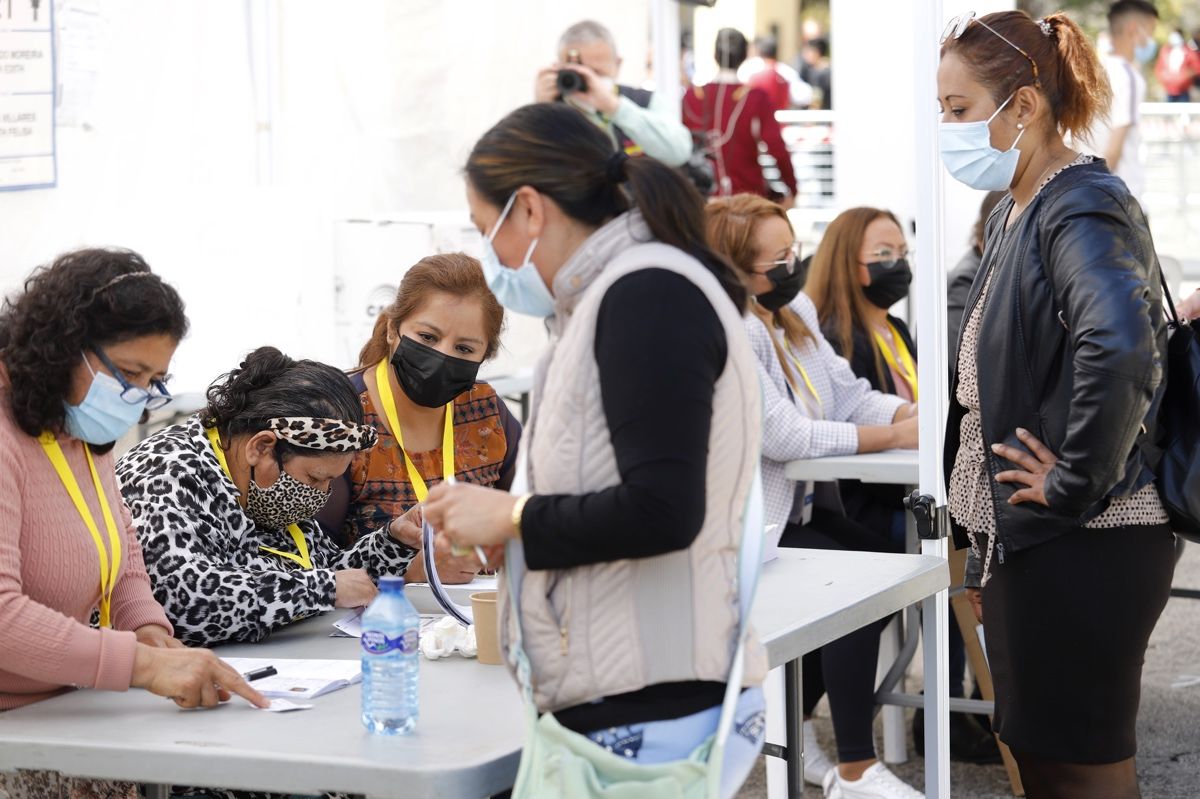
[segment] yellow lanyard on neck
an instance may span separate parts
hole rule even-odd
[[[384,415],[402,453],[409,478],[419,502],[424,502],[428,494],[428,488],[404,447],[402,435],[388,373],[389,361],[385,358],[376,367],[375,375],[379,393],[382,401]],[[453,479],[455,474],[453,425],[453,416],[454,400],[450,401],[446,407],[443,435],[442,459],[444,480],[449,481]]]
[[[285,558],[299,564],[302,568],[310,570],[314,568],[305,537],[297,524],[290,524],[287,529],[296,546],[299,554],[287,552],[260,545],[259,550]],[[220,443],[219,432],[215,427],[204,430],[221,467],[226,476],[232,481],[233,479],[224,452]]]
[[[809,393],[815,402],[817,411],[815,418],[824,419],[823,406],[823,402],[820,396],[804,368],[789,347],[786,347],[788,355],[790,359],[802,378]]]
[[[904,342],[894,327],[889,322],[888,327],[900,358],[900,364],[896,359],[891,348],[878,331],[874,333],[875,338],[889,367],[899,374],[910,387],[914,403],[918,400],[918,381],[915,363]]]
[[[110,548],[106,549],[95,520],[83,497],[80,487],[55,436],[49,432],[43,432],[38,439],[40,443],[93,539],[99,557],[101,593],[99,607],[101,627],[111,627],[111,599],[121,562],[121,537],[105,494],[89,446],[84,442],[84,451],[108,533]]]

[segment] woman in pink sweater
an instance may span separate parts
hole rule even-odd
[[[172,699],[181,707],[214,706],[236,692],[260,707],[267,701],[209,651],[187,649],[174,639],[163,609],[153,598],[135,531],[116,484],[111,450],[114,442],[132,428],[146,410],[170,401],[163,382],[171,358],[188,325],[176,290],[163,283],[136,254],[124,251],[84,250],[61,256],[52,266],[38,270],[0,310],[0,712],[44,699],[72,686],[122,691],[135,686]]]

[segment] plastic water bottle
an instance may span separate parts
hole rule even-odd
[[[414,730],[418,717],[419,635],[419,614],[404,595],[404,579],[397,577],[385,576],[380,578],[378,595],[362,615],[362,722],[367,729],[375,734],[391,735],[408,734]]]

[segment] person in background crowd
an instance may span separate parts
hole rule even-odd
[[[744,324],[757,359],[764,400],[762,463],[766,524],[782,528],[781,546],[839,550],[886,551],[891,547],[881,537],[846,518],[837,499],[835,484],[798,484],[786,478],[785,465],[790,460],[917,446],[916,407],[893,395],[881,394],[857,376],[819,333],[816,309],[800,289],[805,277],[793,231],[784,209],[760,197],[746,194],[711,201],[706,208],[710,244],[740,269],[754,298]],[[897,779],[876,757],[873,734],[875,678],[880,633],[888,620],[883,618],[805,656],[803,667],[804,756],[806,781],[858,797],[920,797],[919,793]],[[824,693],[829,694],[840,764],[835,769],[819,746],[810,716]]]
[[[671,109],[662,102],[665,95],[616,83],[621,63],[614,37],[608,28],[595,21],[585,20],[570,26],[561,36],[558,45],[558,62],[540,69],[535,82],[534,97],[537,102],[563,101],[580,110],[590,120],[611,136],[616,145],[630,155],[645,154],[673,167],[685,165],[693,151],[692,137]],[[582,86],[565,94],[559,84],[559,75],[564,69],[573,72],[582,79]]]
[[[88,249],[61,255],[52,265],[37,270],[0,310],[0,575],[0,713],[80,687],[114,691],[143,688],[187,708],[216,706],[235,692],[261,708],[268,702],[211,652],[183,648],[151,590],[134,526],[117,488],[111,452],[115,442],[130,431],[148,408],[160,407],[171,400],[165,385],[170,361],[188,326],[181,299],[136,253],[120,250]],[[45,772],[0,773],[0,794],[138,797],[136,785],[86,780]]]
[[[455,546],[488,546],[490,562],[511,539],[519,618],[542,725],[551,721],[641,765],[685,758],[714,733],[735,651],[740,612],[734,580],[743,531],[743,514],[759,455],[761,402],[755,365],[741,320],[746,290],[733,268],[705,242],[703,199],[681,175],[654,160],[613,153],[601,133],[558,104],[536,104],[511,112],[476,143],[466,165],[468,206],[483,238],[491,288],[506,308],[547,318],[554,342],[539,366],[528,450],[529,492],[518,496],[475,484],[437,485],[430,493],[424,517]],[[736,792],[761,750],[765,654],[753,635],[745,641],[745,675],[722,767],[721,796]],[[618,747],[612,730],[618,727],[641,747]],[[501,616],[502,649],[512,647],[511,626]],[[501,581],[500,607],[509,607],[507,581]]]
[[[746,60],[737,71],[738,79],[743,83],[766,92],[775,110],[786,110],[793,107],[802,108],[808,107],[813,99],[813,88],[800,79],[796,70],[777,60],[778,45],[774,37],[766,36],[755,39],[754,48],[756,55]]]
[[[1097,160],[1067,148],[1062,133],[1078,137],[1107,106],[1110,92],[1099,58],[1084,33],[1065,13],[1034,20],[1022,11],[961,15],[945,29],[937,78],[942,159],[951,175],[975,189],[1009,190],[988,220],[985,255],[966,312],[952,388],[945,451],[951,521],[958,547],[971,546],[965,583],[983,625],[995,691],[994,729],[1013,752],[1029,799],[1133,799],[1140,796],[1135,765],[1137,716],[1142,668],[1149,637],[1170,595],[1175,545],[1146,451],[1157,435],[1157,398],[1162,395],[1166,332],[1155,247],[1143,212],[1127,186]]]
[[[345,547],[403,518],[413,508],[416,521],[430,488],[450,475],[462,482],[507,489],[512,485],[521,426],[489,384],[476,380],[480,365],[498,352],[505,313],[488,287],[478,260],[456,253],[428,256],[411,267],[405,274],[394,302],[378,316],[372,338],[361,351],[359,368],[349,376],[359,396],[365,421],[378,432],[379,445],[356,455],[350,469],[333,484],[333,495],[318,517],[327,531]],[[482,566],[474,552],[457,557],[446,548],[435,552],[438,574],[443,583],[468,583]],[[424,581],[424,561],[417,557],[406,573],[410,581]]]
[[[718,32],[714,55],[721,70],[714,81],[704,86],[693,86],[683,98],[683,123],[702,140],[714,165],[716,181],[715,193],[720,197],[747,192],[778,199],[781,205],[789,206],[796,192],[796,182],[791,160],[775,117],[771,99],[763,90],[741,83],[736,73],[747,57],[747,42],[741,31],[726,27]],[[777,163],[783,185],[782,192],[768,186],[758,161],[760,142]]]
[[[1189,102],[1192,82],[1200,73],[1200,55],[1185,43],[1183,32],[1177,29],[1169,34],[1167,45],[1160,50],[1155,69],[1155,74],[1163,88],[1168,102]]]
[[[873,389],[913,402],[918,399],[916,348],[905,321],[889,314],[889,309],[907,296],[912,277],[905,237],[896,217],[887,210],[863,207],[845,210],[830,223],[814,256],[805,290],[816,306],[822,333],[837,353],[849,360],[855,375],[867,379]],[[893,485],[871,485],[842,480],[841,491],[848,517],[903,547],[905,527],[902,487]]]
[[[973,282],[977,274],[982,260],[985,243],[984,238],[985,225],[988,217],[997,204],[1004,197],[1004,192],[993,191],[986,194],[981,203],[979,216],[972,230],[971,246],[948,275],[948,310],[947,329],[949,346],[947,350],[951,357],[957,352],[962,319]]]
[[[360,538],[352,549],[341,551],[313,519],[329,498],[331,484],[345,472],[355,454],[376,444],[375,428],[364,425],[359,398],[342,371],[308,360],[295,361],[272,347],[261,347],[207,389],[208,407],[184,422],[159,431],[130,450],[119,462],[116,473],[138,529],[155,593],[184,642],[200,644],[263,640],[274,630],[323,611],[365,606],[374,598],[379,575],[402,573],[419,546],[420,530],[411,520]]]
[[[798,69],[799,77],[814,89],[813,108],[824,110],[832,110],[831,71],[828,40],[823,37],[816,37],[806,41],[802,49]]]
[[[1200,58],[1200,29],[1194,29],[1186,44],[1188,48],[1196,57]],[[1200,90],[1200,71],[1192,80],[1192,88]]]
[[[1125,181],[1132,195],[1139,200],[1145,188],[1145,169],[1141,159],[1140,107],[1146,98],[1146,83],[1140,68],[1154,58],[1156,45],[1152,37],[1158,18],[1157,9],[1147,0],[1119,0],[1111,5],[1108,12],[1108,31],[1111,43],[1111,52],[1103,56],[1102,62],[1113,94],[1107,118],[1100,114],[1091,130],[1090,142],[1086,133],[1081,131],[1079,144],[1087,147],[1091,153],[1103,157],[1110,171]]]
[[[1181,317],[1193,320],[1200,318],[1200,287],[1180,303],[1177,309]]]

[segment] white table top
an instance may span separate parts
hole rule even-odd
[[[0,768],[53,769],[81,776],[131,779],[139,782],[221,786],[291,793],[340,791],[378,796],[483,796],[512,785],[524,732],[524,715],[516,687],[505,669],[458,658],[421,663],[421,716],[414,735],[392,739],[367,734],[359,720],[360,690],[356,685],[313,700],[314,709],[279,715],[254,710],[239,699],[212,711],[182,711],[166,700],[135,689],[125,694],[81,690],[0,715]],[[767,647],[771,666],[779,665],[949,585],[946,563],[932,556],[784,550],[779,559],[765,566],[751,620]],[[222,647],[222,655],[291,658],[358,658],[358,640],[327,638],[338,611],[279,631],[265,644]]]
[[[784,473],[789,479],[797,481],[814,481],[818,482],[842,479],[853,479],[873,483],[886,483],[908,485],[919,484],[919,462],[917,450],[888,450],[876,453],[834,456],[788,462]]]

